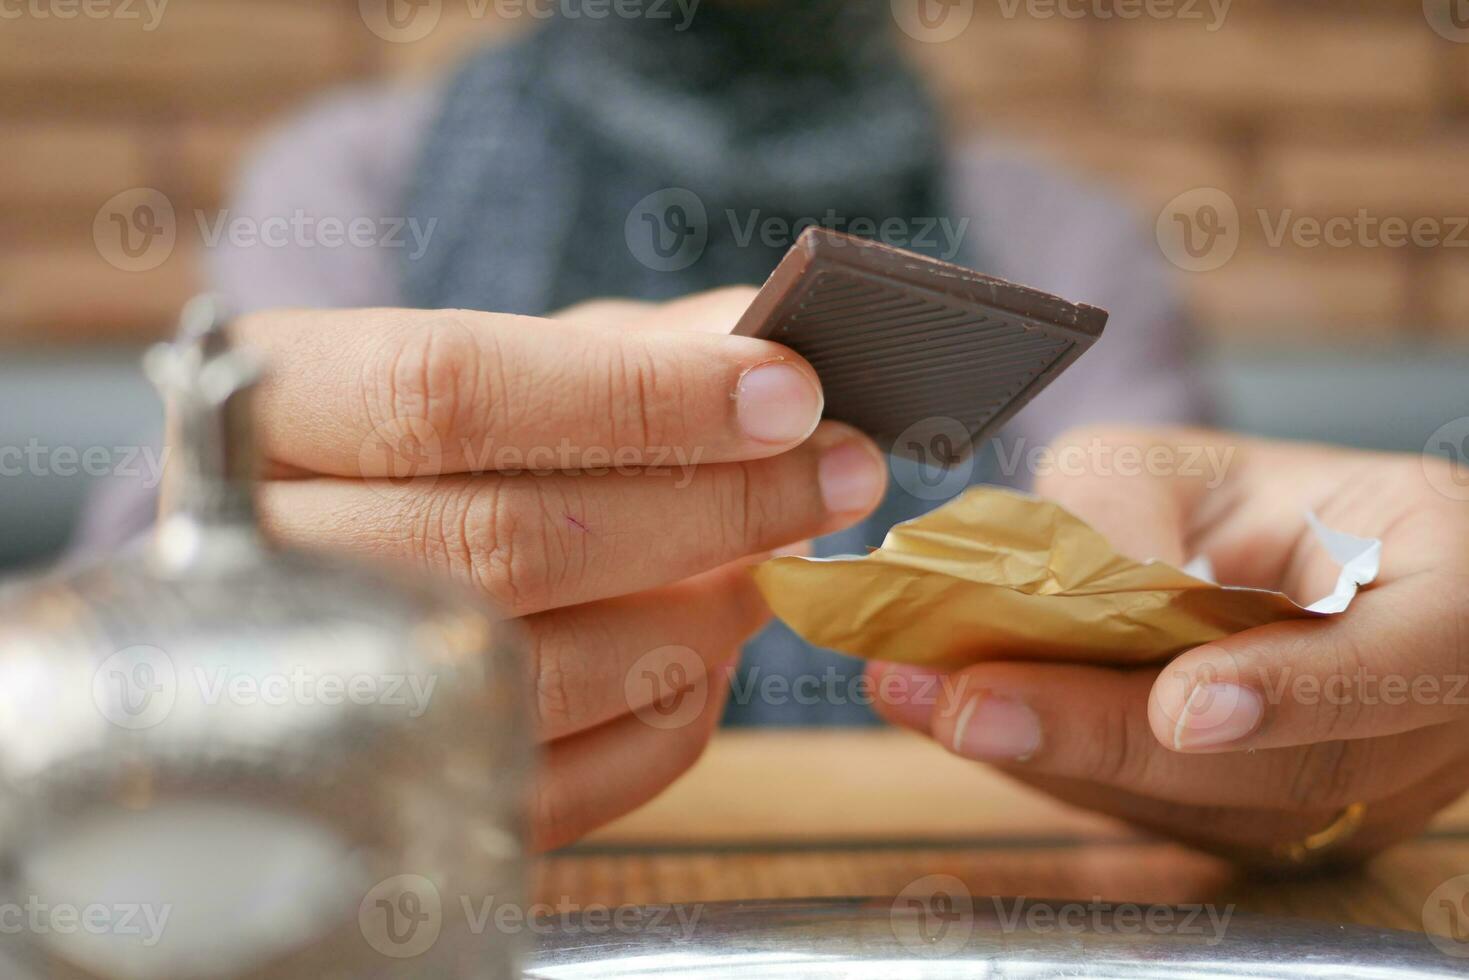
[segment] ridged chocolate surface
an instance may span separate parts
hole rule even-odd
[[[901,250],[825,230],[811,229],[804,233],[767,282],[735,330],[736,334],[769,338],[792,348],[812,363],[824,384],[827,416],[862,429],[892,451],[925,462],[960,460],[1039,392],[1098,338],[1107,318],[1106,312]],[[936,433],[962,428],[968,439],[933,441]]]

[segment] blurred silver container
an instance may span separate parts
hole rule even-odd
[[[531,751],[522,718],[522,677],[512,631],[450,585],[404,579],[331,558],[276,550],[258,533],[253,502],[255,457],[247,399],[257,370],[247,352],[231,349],[220,318],[207,301],[188,309],[178,342],[151,351],[146,366],[170,402],[170,451],[164,513],[150,541],[105,563],[6,588],[0,597],[0,974],[8,980],[35,978],[424,978],[498,980],[515,976],[521,938],[496,929],[498,909],[521,906],[525,795]]]

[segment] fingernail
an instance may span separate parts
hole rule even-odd
[[[1257,729],[1263,717],[1264,707],[1262,698],[1254,690],[1230,683],[1209,683],[1198,685],[1193,689],[1179,714],[1174,733],[1174,749],[1180,751],[1225,745],[1247,737]]]
[[[824,403],[820,388],[806,373],[787,363],[775,361],[753,367],[740,378],[736,393],[738,422],[744,434],[754,441],[778,444],[798,443],[808,437],[819,423]]]
[[[990,694],[986,692],[968,700],[961,709],[955,725],[953,750],[961,756],[982,761],[1026,761],[1041,747],[1042,735],[1038,717],[1028,706],[1019,701]]]
[[[827,510],[834,514],[863,511],[875,506],[885,489],[886,471],[884,462],[863,438],[854,437],[839,442],[822,453],[818,465],[818,479],[823,500]]]

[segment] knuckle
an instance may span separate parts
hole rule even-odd
[[[532,700],[533,721],[537,731],[541,733],[561,732],[573,728],[580,717],[585,714],[585,706],[589,700],[586,671],[569,667],[555,642],[533,642],[534,682],[534,696]]]
[[[473,488],[458,512],[457,524],[450,530],[457,536],[472,583],[506,615],[520,616],[577,602],[584,584],[592,578],[594,558],[590,535],[584,532],[567,533],[573,514],[588,515],[590,504],[585,498],[569,499],[582,486],[576,481],[567,482],[533,477],[490,480]]]
[[[519,616],[540,607],[546,592],[544,566],[547,549],[546,530],[540,521],[526,518],[503,482],[491,481],[484,485],[467,490],[451,513],[451,519],[444,522],[443,536],[453,542],[453,548],[471,583],[506,615]]]
[[[588,669],[589,649],[600,645],[609,653],[617,646],[610,625],[594,617],[557,615],[531,617],[527,624],[535,666],[535,695],[533,706],[537,742],[550,746],[572,732],[583,732],[628,710],[623,694],[620,673],[609,677]],[[532,806],[533,829],[539,846],[556,846],[570,842],[592,828],[597,821],[587,816],[585,789],[558,778],[556,748],[548,749],[549,778],[541,782]],[[648,730],[655,742],[644,743],[649,753],[643,757],[660,786],[693,765],[707,746],[721,716],[720,703],[711,697],[700,723],[669,730]],[[701,678],[697,683],[708,684],[711,678]]]
[[[425,567],[439,569],[459,577],[468,576],[474,585],[479,586],[475,571],[473,523],[475,515],[475,499],[469,492],[456,493],[446,486],[440,492],[408,495],[394,523],[402,528],[401,535],[412,558]]]
[[[454,542],[442,532],[445,525],[445,513],[447,501],[431,496],[422,499],[412,498],[404,503],[392,524],[401,530],[399,535],[412,559],[423,567],[452,571],[456,568]]]
[[[1123,704],[1107,705],[1098,715],[1090,743],[1092,747],[1090,756],[1084,761],[1082,776],[1106,785],[1128,786],[1140,784],[1145,777],[1150,739],[1148,733],[1138,733],[1134,728],[1135,721],[1130,711]]]
[[[766,537],[772,518],[767,504],[758,492],[755,463],[734,463],[723,469],[724,476],[718,483],[713,503],[717,510],[716,521],[722,537],[722,551],[726,554],[746,554],[757,550]]]
[[[405,419],[421,419],[428,423],[433,432],[441,436],[453,431],[461,419],[490,409],[492,400],[481,384],[483,350],[468,325],[450,314],[427,321],[408,320],[390,321],[383,342],[363,361],[361,385],[367,422],[377,427]]]

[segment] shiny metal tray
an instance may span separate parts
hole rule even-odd
[[[1249,915],[1225,906],[1151,906],[1116,903],[901,896],[896,899],[838,899],[717,903],[589,911],[549,922],[525,977],[540,980],[613,980],[636,977],[699,980],[948,980],[952,978],[1276,978],[1280,980],[1380,980],[1469,976],[1469,960],[1446,955],[1425,936],[1407,932]]]

